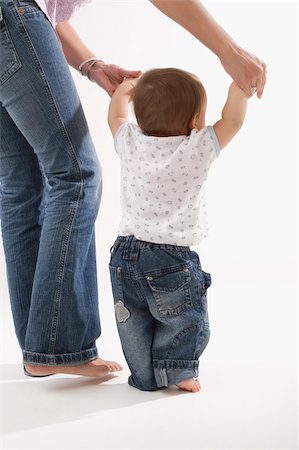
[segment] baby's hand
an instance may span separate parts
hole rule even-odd
[[[235,98],[236,96],[246,98],[248,99],[254,95],[255,91],[255,90],[250,94],[252,95],[247,95],[247,93],[239,87],[235,81],[233,81],[230,85],[229,89],[229,93],[232,97],[232,94]]]
[[[123,80],[117,88],[114,94],[115,96],[116,92],[118,95],[127,95],[131,97],[132,94],[134,89],[138,82],[140,77],[132,78],[127,78],[125,76]]]
[[[140,77],[135,77],[137,78],[124,78],[123,83],[128,83],[133,87],[135,87],[136,86],[138,82]]]

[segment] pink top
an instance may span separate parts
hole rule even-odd
[[[84,5],[92,0],[35,0],[38,5],[42,9],[49,19],[54,26],[56,23],[64,21],[70,19],[74,12]]]

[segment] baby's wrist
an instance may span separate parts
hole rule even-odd
[[[131,79],[125,79],[118,85],[117,90],[118,93],[122,95],[128,95],[130,98],[133,88],[134,88],[134,84],[129,80]]]
[[[237,95],[241,97],[243,97],[247,99],[248,97],[243,89],[239,87],[237,83],[234,80],[229,87],[229,92],[233,93],[231,94],[233,95]]]

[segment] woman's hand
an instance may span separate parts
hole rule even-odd
[[[107,64],[99,60],[89,71],[89,76],[90,80],[96,83],[107,92],[110,97],[112,96],[118,86],[122,83],[125,78],[130,78],[132,79],[137,78],[141,75],[141,71],[136,70],[134,71],[129,71],[118,66],[113,64]]]
[[[256,93],[258,98],[262,97],[263,92],[266,81],[266,64],[260,59],[254,55],[240,48],[228,52],[221,56],[220,60],[225,70],[233,79],[237,84],[246,94],[249,97]]]
[[[261,98],[266,81],[266,66],[264,62],[254,55],[244,50],[238,46],[228,34],[216,21],[202,4],[197,0],[188,1],[182,0],[171,1],[161,0],[150,0],[159,10],[187,30],[197,39],[218,56],[225,70],[245,93],[248,97],[255,93]]]

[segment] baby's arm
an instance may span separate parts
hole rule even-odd
[[[125,79],[117,88],[111,99],[109,107],[108,116],[108,122],[112,135],[114,136],[117,130],[123,123],[128,121],[128,111],[132,93],[133,89],[136,84],[138,79]]]
[[[213,127],[217,137],[221,149],[225,147],[232,139],[242,126],[246,114],[247,106],[247,102],[248,98],[244,92],[244,91],[239,88],[234,81],[229,87],[228,96],[224,107],[222,113],[222,117],[219,121],[215,123]]]

